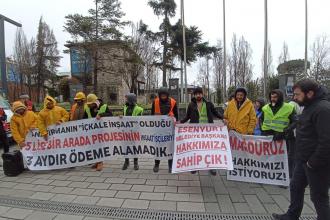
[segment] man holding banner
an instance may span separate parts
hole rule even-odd
[[[224,120],[229,130],[234,130],[239,133],[242,134],[248,134],[252,135],[256,126],[256,112],[255,112],[253,103],[247,97],[247,90],[244,88],[238,88],[235,92],[235,98],[229,102],[228,106],[225,111],[224,116]]]
[[[101,99],[100,99],[94,94],[89,94],[87,97],[87,105],[85,109],[84,118],[94,118],[99,119],[102,117],[106,117],[113,116],[112,113],[108,107],[108,105],[103,103]],[[96,168],[96,171],[102,171],[103,167],[103,162],[100,162],[93,165],[92,168]]]
[[[56,105],[57,104],[55,100],[55,99],[50,96],[46,96],[44,100],[44,108],[39,112],[38,117],[38,127],[41,134],[44,138],[46,141],[48,138],[48,133],[47,128],[48,126],[57,124],[58,125],[62,123],[67,122],[69,119],[69,114],[65,109],[61,107]]]
[[[262,108],[261,124],[262,136],[273,136],[273,140],[276,141],[281,140],[285,140],[287,145],[288,150],[289,174],[291,179],[294,165],[294,149],[295,139],[293,131],[296,125],[296,115],[295,110],[293,105],[289,103],[285,103],[282,91],[278,89],[274,89],[276,90],[271,91],[269,95],[270,103],[266,105]]]
[[[153,102],[152,106],[151,115],[167,115],[174,118],[178,121],[178,110],[176,101],[173,98],[169,97],[169,92],[167,88],[165,87],[160,87],[158,91],[158,96]],[[156,173],[159,171],[160,160],[155,160],[153,171]],[[168,168],[170,174],[172,170],[172,164],[173,160],[171,159],[169,160],[168,161]]]
[[[216,110],[213,103],[206,100],[203,96],[203,89],[199,87],[198,87],[193,91],[194,98],[192,98],[191,102],[188,107],[186,115],[184,119],[179,122],[184,123],[188,121],[191,123],[203,124],[206,123],[212,123],[214,122],[213,118],[214,116],[222,120],[223,116],[219,113]],[[216,175],[216,171],[214,170],[210,170],[211,175]],[[191,171],[192,174],[194,174],[198,171]]]
[[[142,116],[143,114],[144,109],[140,107],[136,104],[137,102],[137,98],[135,94],[133,93],[129,93],[125,96],[126,100],[126,103],[124,107],[124,110],[123,115],[126,116]],[[127,170],[127,169],[129,166],[129,158],[125,158],[125,160],[122,170]],[[139,170],[138,159],[139,158],[134,158],[134,170]]]
[[[330,174],[330,137],[329,133],[330,127],[330,104],[326,99],[327,91],[316,82],[309,79],[305,79],[298,82],[294,85],[294,100],[300,105],[305,107],[298,121],[296,133],[296,162],[290,186],[290,205],[288,211],[283,215],[273,214],[274,220],[298,220],[303,209],[305,188],[309,185],[311,195],[311,199],[314,204],[317,215],[317,220],[330,220],[329,196]]]

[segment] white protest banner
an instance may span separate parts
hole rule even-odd
[[[39,132],[35,130],[29,133],[26,139],[26,146],[21,150],[30,170],[45,170],[58,169],[86,165],[107,160],[114,158],[139,158],[143,157],[159,159],[167,159],[172,158],[174,139],[174,130],[173,119],[167,116],[145,116],[141,117],[109,117],[98,120],[94,118],[90,119],[68,122],[58,126],[50,126],[48,129],[48,139],[46,142]]]
[[[174,151],[173,160],[172,173],[177,173],[198,170],[223,169],[232,170],[233,168],[231,152],[229,144],[228,131],[226,126],[215,124],[179,124],[175,126],[175,134]]]
[[[230,141],[233,159],[234,170],[227,172],[227,179],[231,180],[255,183],[289,186],[288,162],[286,144],[285,140],[273,142],[271,137],[259,136],[243,135],[230,131]]]

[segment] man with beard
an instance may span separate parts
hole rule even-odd
[[[194,93],[194,98],[192,98],[191,102],[188,107],[187,111],[186,116],[182,121],[181,119],[181,123],[185,123],[189,120],[191,124],[192,123],[212,123],[214,122],[213,118],[214,116],[222,120],[223,116],[218,113],[215,108],[213,103],[206,100],[203,96],[203,89],[199,87],[194,90],[193,95]],[[211,175],[215,176],[216,174],[216,170],[210,170]],[[191,171],[192,174],[194,174],[198,171]]]
[[[276,90],[271,91],[269,95],[270,103],[266,105],[262,108],[261,124],[262,135],[267,136],[273,135],[273,141],[286,140],[288,151],[289,173],[291,179],[294,165],[294,149],[295,139],[293,131],[296,125],[296,114],[293,105],[288,103],[284,103],[284,97],[282,91],[278,89],[274,89]]]
[[[158,96],[153,102],[152,106],[151,115],[167,115],[176,119],[174,120],[178,120],[178,110],[176,102],[174,99],[169,97],[169,93],[167,88],[165,87],[161,87],[158,91]],[[155,160],[153,171],[156,173],[159,171],[160,160]],[[172,164],[173,160],[171,159],[169,160],[168,161],[168,170],[170,174],[172,170]]]
[[[238,88],[235,92],[234,99],[233,99],[229,102],[228,106],[225,111],[224,116],[224,121],[226,125],[227,125],[229,130],[233,130],[241,134],[247,135],[246,134],[252,135],[256,126],[256,113],[254,109],[253,103],[247,98],[247,90],[244,88]]]
[[[322,87],[315,81],[309,79],[305,79],[298,82],[294,86],[294,100],[300,105],[305,107],[297,123],[296,138],[296,162],[290,186],[290,205],[287,212],[281,215],[277,214],[273,214],[274,220],[298,220],[303,209],[305,188],[309,185],[311,198],[317,214],[317,220],[330,220],[329,198],[330,172],[330,137],[329,133],[330,127],[330,104],[326,99],[326,89]]]

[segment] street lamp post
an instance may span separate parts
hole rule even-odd
[[[183,39],[183,44],[184,60],[184,64],[183,62],[184,68],[185,85],[185,103],[187,104],[188,102],[188,94],[187,83],[187,79],[186,62],[186,44],[185,29],[185,25],[184,8],[184,0],[181,0],[181,19],[182,23]],[[187,107],[187,105],[185,106]]]
[[[307,55],[308,57],[308,52],[307,48],[308,46],[308,4],[307,0],[305,0],[305,52],[304,69],[305,77],[307,77],[307,67],[308,59]]]
[[[263,95],[266,100],[266,91],[267,85],[268,67],[268,32],[268,13],[267,0],[264,0],[265,14],[265,22],[264,39],[264,61],[263,65],[264,79],[264,83],[263,87],[264,89],[264,93]]]
[[[226,69],[227,63],[226,65],[227,60],[226,55],[226,17],[225,10],[226,12],[225,4],[225,0],[223,0],[223,102],[227,101],[226,100],[227,95],[226,78]]]
[[[5,43],[5,34],[4,23],[5,21],[14,25],[18,27],[22,27],[22,25],[21,24],[10,19],[0,14],[0,68],[2,85],[2,89],[4,94],[8,97],[8,86],[7,81],[6,66],[6,62]]]

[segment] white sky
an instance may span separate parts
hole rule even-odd
[[[54,31],[63,58],[61,62],[60,72],[66,72],[70,71],[70,64],[69,55],[63,54],[64,45],[67,40],[70,40],[70,35],[63,31],[64,20],[65,15],[72,13],[77,13],[86,14],[88,9],[94,6],[92,0],[1,0],[0,7],[0,13],[12,19],[22,23],[24,31],[28,38],[36,36],[39,19],[41,15]],[[277,61],[281,51],[283,40],[287,42],[291,59],[298,59],[304,57],[304,4],[305,0],[268,0],[269,40],[271,42],[274,68],[278,65]],[[251,44],[255,77],[259,76],[261,71],[261,57],[263,52],[264,22],[264,0],[226,0],[227,45],[228,51],[230,48],[231,35],[235,32],[239,38],[243,34],[245,38]],[[185,0],[185,17],[187,25],[196,25],[203,31],[203,40],[210,42],[210,45],[215,45],[218,39],[222,39],[222,0]],[[309,46],[319,34],[330,34],[330,0],[309,0]],[[152,10],[147,4],[148,0],[122,0],[122,10],[126,13],[125,19],[136,22],[141,19],[154,30],[157,30],[161,21],[154,15]],[[6,50],[7,56],[12,55],[12,51],[15,35],[16,27],[7,23],[5,27],[6,31]],[[189,82],[195,81],[198,69],[197,64],[193,64],[192,67],[188,68]],[[179,17],[180,1],[176,0],[177,6],[177,18]]]

